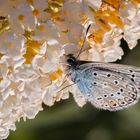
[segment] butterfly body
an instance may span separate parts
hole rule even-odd
[[[140,68],[135,67],[131,66],[127,66],[118,64],[109,63],[105,63],[90,61],[82,61],[78,60],[72,55],[68,55],[67,62],[69,65],[67,71],[68,69],[68,76],[71,81],[75,84],[80,91],[84,98],[98,108],[113,111],[120,110],[126,108],[133,105],[134,104],[138,101],[140,92],[139,90],[140,84]]]

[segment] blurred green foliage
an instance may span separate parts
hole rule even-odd
[[[116,112],[112,112],[100,110],[93,107],[90,103],[86,104],[83,108],[78,107],[74,101],[72,94],[70,99],[56,103],[53,107],[44,106],[44,110],[37,115],[35,119],[24,122],[22,120],[16,124],[17,128],[16,132],[11,132],[7,140],[64,140],[101,140],[140,140],[140,103],[138,103],[132,107]],[[123,59],[118,63],[128,64],[138,66],[140,66],[140,42],[136,48],[130,51],[126,45],[123,41],[122,46],[125,52]]]

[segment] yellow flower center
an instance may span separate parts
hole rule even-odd
[[[28,41],[26,44],[27,47],[26,54],[24,54],[24,58],[27,60],[23,63],[27,64],[31,64],[32,60],[35,56],[35,55],[40,54],[40,48],[42,44],[40,42],[33,40],[32,41]]]
[[[10,42],[7,43],[8,48],[13,48],[13,44]]]
[[[32,12],[34,16],[38,16],[39,15],[39,11],[36,9],[35,8]]]
[[[45,26],[44,25],[41,25],[37,26],[37,29],[41,31],[44,31],[45,30]]]
[[[59,76],[61,76],[63,72],[60,68],[58,70],[54,72],[49,74],[51,80],[53,81],[59,78]]]
[[[20,14],[18,17],[19,21],[24,21],[25,17],[24,15]]]

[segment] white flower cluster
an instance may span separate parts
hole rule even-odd
[[[83,43],[84,34],[89,24],[92,24],[87,35],[83,53],[80,54],[80,59],[102,61],[106,62],[115,61],[122,58],[123,52],[120,46],[120,41],[123,37],[127,42],[130,49],[135,47],[140,36],[140,5],[138,0],[118,0],[114,1],[110,0],[40,0],[42,1],[34,0],[1,0],[0,3],[0,139],[5,139],[9,134],[9,130],[16,130],[15,123],[23,117],[24,119],[28,118],[30,119],[34,118],[39,111],[42,110],[42,103],[51,106],[57,101],[68,98],[68,87],[60,92],[56,92],[62,83],[65,83],[60,87],[64,87],[68,83],[63,81],[65,74],[63,70],[63,65],[59,63],[65,54],[73,53],[74,54],[79,52],[79,50]],[[74,87],[72,89],[74,97],[79,106],[83,106],[86,102]]]

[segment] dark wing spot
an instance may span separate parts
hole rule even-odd
[[[114,107],[118,105],[117,104],[115,101],[111,100],[110,103],[110,105]]]
[[[134,82],[134,79],[132,77],[131,80],[132,81]]]
[[[98,96],[97,100],[101,100],[103,98],[99,97]]]
[[[113,105],[114,107],[118,105],[116,104],[115,102]]]
[[[97,73],[93,73],[95,77],[96,75],[97,77]]]
[[[88,97],[91,97],[91,94],[87,94]]]
[[[132,103],[133,101],[133,99],[128,97],[125,97],[125,99],[128,103]]]
[[[130,102],[134,101],[130,98],[130,99],[127,100]]]
[[[107,77],[111,77],[111,74],[107,74]]]
[[[129,94],[133,97],[131,98],[136,98],[137,97],[136,94]]]
[[[126,103],[123,101],[121,101],[121,104],[124,105]]]
[[[121,87],[120,91],[123,92],[124,91]]]
[[[107,97],[107,94],[104,94],[104,97]]]
[[[116,80],[113,82],[116,84],[120,83]]]
[[[98,83],[95,82],[92,84],[96,85]]]
[[[119,95],[122,93],[118,92],[116,93]]]
[[[118,103],[121,105],[125,105],[126,103],[124,99],[118,99]]]

